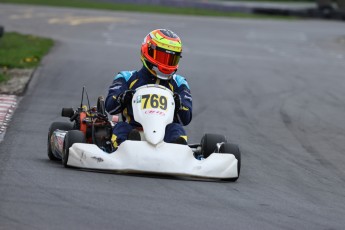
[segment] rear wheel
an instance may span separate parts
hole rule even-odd
[[[204,158],[205,158],[209,157],[212,153],[216,151],[217,147],[217,143],[222,143],[222,142],[226,143],[227,141],[225,136],[224,135],[212,134],[206,134],[202,137],[201,142],[201,153]]]
[[[66,167],[68,167],[67,164],[68,159],[69,155],[69,148],[75,143],[86,143],[86,139],[84,133],[78,130],[72,130],[68,132],[67,133],[64,140],[64,149],[62,155],[62,164]]]
[[[71,118],[75,113],[73,109],[74,108],[62,108],[61,116],[64,117],[66,117]]]
[[[51,143],[51,138],[54,131],[58,129],[61,130],[68,131],[73,129],[73,124],[68,122],[53,122],[49,128],[48,132],[47,149],[47,154],[50,160],[54,161],[58,161],[62,159],[57,158],[52,152]]]
[[[235,178],[225,179],[228,181],[235,181],[239,178],[241,166],[241,153],[239,149],[238,145],[235,144],[225,143],[220,146],[219,153],[225,153],[232,154],[234,155],[238,162],[237,164],[238,176]]]

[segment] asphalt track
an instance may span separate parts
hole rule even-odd
[[[37,71],[26,94],[20,102],[4,140],[0,145],[0,229],[344,229],[345,223],[345,101],[345,60],[345,23],[315,20],[293,21],[248,20],[157,15],[101,11],[60,9],[40,7],[5,5],[0,4],[0,21],[7,30],[40,35],[55,38],[56,45]],[[144,36],[154,28],[170,28],[182,37],[184,44],[184,54],[179,72],[189,80],[194,100],[194,115],[192,123],[187,127],[191,142],[199,142],[203,132],[226,134],[234,142],[239,144],[243,154],[241,178],[235,183],[183,180],[171,178],[106,174],[67,169],[46,159],[46,135],[48,127],[52,121],[64,120],[59,117],[61,107],[78,106],[82,87],[86,85],[93,103],[98,95],[105,94],[115,72],[140,68],[139,46]]]

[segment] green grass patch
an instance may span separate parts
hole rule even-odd
[[[0,0],[0,3],[10,3],[25,4],[44,5],[48,6],[69,7],[75,8],[96,9],[103,10],[126,11],[142,12],[157,13],[161,13],[179,15],[187,15],[210,16],[230,17],[243,18],[252,18],[269,19],[284,18],[282,19],[291,18],[295,18],[297,17],[285,16],[259,15],[243,13],[229,12],[224,12],[213,10],[204,9],[187,7],[176,7],[153,5],[127,4],[125,3],[114,3],[100,2],[84,0]]]
[[[0,72],[0,83],[7,81],[10,77],[6,74],[4,72],[3,74],[1,70]]]
[[[23,35],[16,33],[5,33],[3,37],[0,40],[0,82],[8,79],[7,70],[14,68],[33,68],[37,66],[40,62],[40,61],[53,45],[53,40],[30,35]]]

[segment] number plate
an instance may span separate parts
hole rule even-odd
[[[147,109],[156,109],[167,110],[167,99],[166,97],[162,95],[152,94],[144,94],[146,95],[141,95],[141,108],[142,110]]]

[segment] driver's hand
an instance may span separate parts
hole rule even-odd
[[[182,106],[181,97],[178,93],[174,93],[173,98],[174,98],[175,106],[175,111],[178,111],[182,109]]]
[[[135,90],[127,90],[125,91],[121,94],[119,95],[117,99],[118,101],[121,105],[121,106],[125,106],[132,103],[131,102],[131,101],[135,92]]]

